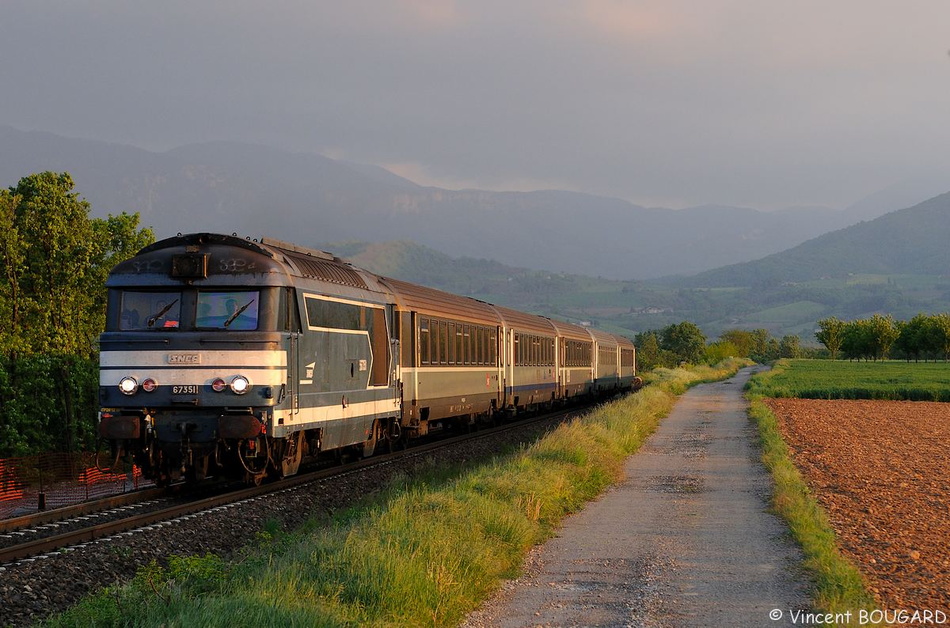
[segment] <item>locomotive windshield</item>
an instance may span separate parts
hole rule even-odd
[[[258,312],[260,297],[258,291],[236,291],[234,292],[199,292],[197,298],[197,314],[195,324],[197,328],[227,329],[234,330],[256,330],[258,323]]]
[[[261,290],[158,291],[122,290],[119,295],[118,329],[122,331],[144,331],[176,329],[205,329],[235,331],[259,330],[260,315],[266,307],[261,306]]]
[[[180,325],[181,301],[181,292],[144,292],[126,291],[122,293],[121,314],[119,324],[119,329],[132,331],[165,328],[176,328]]]

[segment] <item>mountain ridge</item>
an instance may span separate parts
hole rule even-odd
[[[347,163],[322,156],[236,142],[212,142],[183,146],[160,153],[118,144],[67,138],[40,131],[22,131],[0,125],[0,180],[12,186],[22,177],[45,169],[72,173],[79,193],[91,202],[94,214],[140,212],[142,225],[154,227],[159,236],[202,230],[267,235],[308,245],[329,241],[365,240],[370,241],[409,240],[455,255],[495,259],[507,265],[622,279],[636,279],[689,274],[759,258],[784,250],[841,225],[844,214],[803,208],[774,212],[715,205],[677,210],[642,207],[621,199],[568,191],[497,192],[481,190],[449,190],[416,184],[377,166]]]
[[[680,286],[701,288],[747,285],[763,285],[787,282],[797,282],[858,274],[909,274],[944,275],[950,268],[950,248],[945,245],[950,239],[950,193],[944,193],[916,205],[816,237],[792,248],[757,260],[727,266],[669,282]]]

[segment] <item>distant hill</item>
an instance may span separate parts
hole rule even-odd
[[[793,248],[755,261],[737,264],[701,273],[689,278],[672,280],[674,284],[686,287],[761,286],[830,278],[841,278],[856,274],[897,275],[949,275],[950,268],[950,193],[946,193],[912,207],[887,214],[879,218],[817,237]]]
[[[0,185],[12,186],[23,176],[44,170],[69,171],[97,216],[124,211],[140,213],[143,225],[154,227],[159,236],[203,230],[275,237],[311,246],[327,241],[412,241],[455,256],[496,260],[507,265],[618,279],[636,279],[694,273],[775,253],[847,224],[845,213],[809,207],[766,213],[747,208],[708,206],[679,210],[640,207],[619,199],[563,191],[497,192],[423,187],[376,166],[343,162],[317,155],[292,153],[259,146],[222,142],[185,146],[161,154],[115,144],[69,138],[0,126]]]
[[[846,225],[855,224],[861,221],[872,220],[895,210],[911,207],[929,199],[950,191],[950,163],[892,184],[865,197],[845,208],[842,212]]]

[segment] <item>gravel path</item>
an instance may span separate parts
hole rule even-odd
[[[772,482],[759,459],[754,426],[748,420],[741,388],[753,371],[746,369],[728,381],[698,386],[686,393],[639,453],[627,459],[626,480],[566,522],[557,537],[530,554],[524,577],[506,584],[497,596],[468,618],[466,628],[541,626],[634,626],[657,627],[794,625],[795,612],[808,607],[808,581],[798,568],[802,557],[788,538],[786,526],[767,510]],[[776,609],[783,614],[777,621],[769,616]]]

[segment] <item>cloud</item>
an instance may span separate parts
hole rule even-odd
[[[220,0],[131,3],[125,1],[11,0],[4,3],[4,21],[17,25],[0,38],[0,77],[6,89],[0,103],[0,123],[159,149],[217,139],[258,142],[298,151],[327,152],[352,160],[385,165],[422,184],[519,190],[552,186],[610,195],[648,204],[644,199],[667,199],[670,204],[737,203],[750,205],[845,204],[943,157],[950,137],[944,114],[950,107],[950,39],[945,30],[950,7],[944,0],[922,0],[901,6],[862,0],[771,2],[752,0],[332,0]]]
[[[685,28],[689,23],[669,4],[644,3],[621,0],[584,0],[581,13],[588,26],[592,28],[600,35],[623,40],[633,39],[639,41],[647,39],[655,40],[677,34],[686,35]]]

